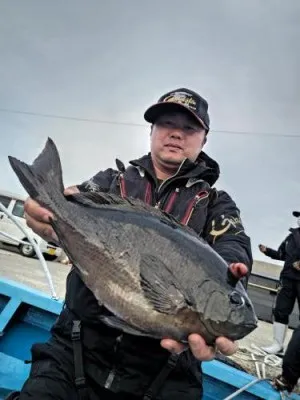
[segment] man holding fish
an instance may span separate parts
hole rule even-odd
[[[192,90],[181,88],[165,94],[145,112],[145,120],[151,124],[151,153],[132,161],[127,169],[118,159],[116,169],[103,170],[82,184],[65,189],[65,197],[55,192],[55,186],[63,191],[60,162],[54,143],[48,140],[44,150],[31,167],[11,157],[9,161],[30,196],[25,205],[27,224],[36,232],[49,241],[59,242],[74,265],[67,278],[65,306],[52,330],[50,342],[33,345],[31,374],[20,392],[19,399],[76,399],[185,400],[200,399],[202,395],[201,361],[213,359],[218,351],[226,355],[232,355],[237,349],[236,340],[250,333],[256,326],[255,312],[245,290],[252,263],[250,240],[244,231],[239,211],[235,203],[227,193],[213,188],[219,176],[219,165],[201,150],[206,143],[210,124],[207,101]]]

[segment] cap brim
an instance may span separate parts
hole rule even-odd
[[[291,214],[293,214],[293,216],[298,217],[300,216],[300,212],[299,211],[295,211]]]
[[[158,118],[164,114],[171,112],[178,111],[182,111],[191,116],[206,130],[208,131],[209,129],[205,124],[202,119],[201,119],[191,110],[187,107],[183,105],[178,103],[166,102],[160,102],[162,103],[157,103],[149,107],[146,111],[144,115],[144,119],[148,122],[151,123],[155,123]]]

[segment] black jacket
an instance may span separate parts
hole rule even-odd
[[[293,267],[293,263],[296,261],[300,261],[300,228],[291,228],[290,231],[291,232],[284,240],[280,245],[277,251],[267,247],[265,254],[273,259],[284,261],[284,266],[279,278],[286,278],[291,279],[300,280],[300,272]]]
[[[251,272],[252,258],[250,241],[244,230],[236,204],[227,193],[212,188],[219,175],[218,164],[202,152],[196,163],[186,160],[176,175],[159,185],[154,173],[151,158],[149,154],[137,160],[132,161],[126,170],[121,162],[117,161],[118,170],[110,169],[98,173],[91,179],[78,186],[81,191],[93,191],[102,190],[142,199],[149,204],[156,205],[172,214],[178,219],[192,227],[202,237],[228,262],[244,262]],[[161,348],[159,341],[149,338],[132,336],[103,325],[99,320],[99,315],[107,311],[99,305],[91,292],[85,287],[75,269],[73,267],[67,279],[65,307],[53,329],[54,338],[69,338],[73,318],[82,320],[84,328],[83,343],[86,371],[89,376],[94,376],[94,380],[116,392],[123,391],[142,395],[166,363],[170,353]],[[181,358],[175,369],[165,383],[159,399],[171,399],[173,391],[179,393],[182,400],[200,398],[202,390],[201,368],[200,363],[187,351]]]

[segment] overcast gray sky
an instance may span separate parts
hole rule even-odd
[[[288,228],[296,225],[291,213],[294,209],[300,209],[299,159],[300,133],[300,58],[299,53],[300,31],[300,0],[190,0],[186,2],[175,0],[129,0],[125,1],[77,0],[53,1],[37,0],[3,0],[0,4],[0,140],[0,188],[19,193],[24,192],[6,160],[10,154],[30,163],[42,148],[48,136],[53,138],[61,152],[65,185],[80,183],[101,169],[113,166],[116,156],[127,161],[147,152],[149,147],[149,128],[143,119],[144,110],[166,91],[180,87],[188,87],[200,93],[209,101],[212,129],[205,151],[220,163],[221,175],[217,187],[226,189],[238,204],[247,232],[251,237],[255,259],[268,260],[256,250],[260,241],[276,248],[288,233]],[[3,109],[95,120],[90,122],[8,112]],[[100,120],[127,124],[99,123]]]

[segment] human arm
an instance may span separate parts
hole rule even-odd
[[[268,247],[260,244],[259,247],[260,251],[269,257],[276,260],[285,261],[286,255],[285,246],[286,248],[286,240],[284,240],[279,247],[278,250],[275,250]]]
[[[207,218],[203,233],[203,237],[211,246],[229,265],[239,263],[244,264],[248,270],[247,276],[242,280],[247,287],[247,281],[252,269],[253,260],[250,239],[246,233],[240,216],[240,211],[230,196],[225,191],[219,191],[217,197],[211,201],[211,204],[208,209]]]

